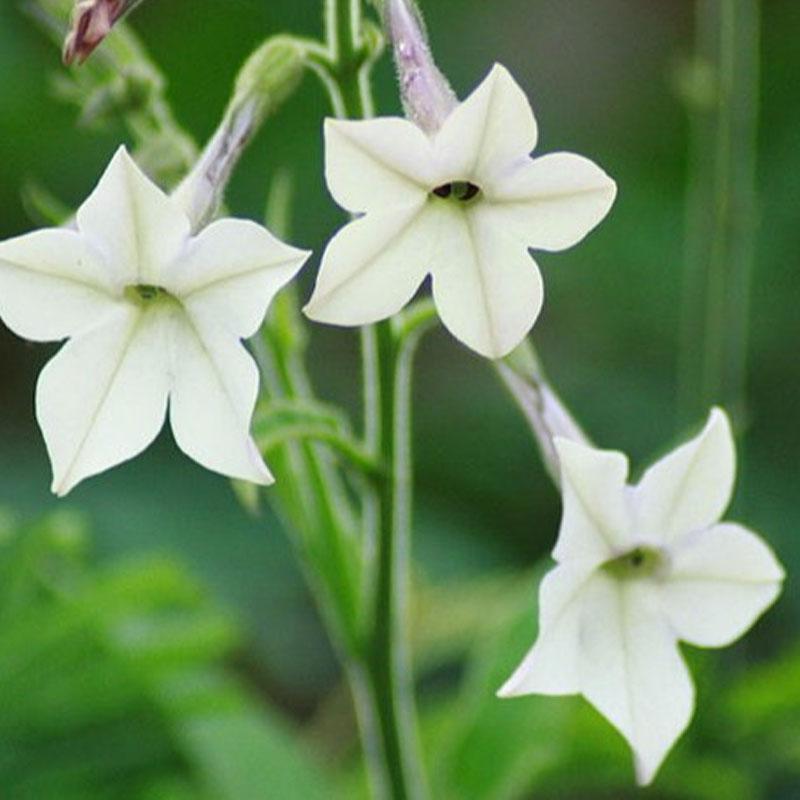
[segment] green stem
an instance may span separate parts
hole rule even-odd
[[[409,609],[412,488],[410,413],[412,364],[416,335],[399,347],[389,322],[377,326],[380,399],[380,454],[389,471],[389,479],[382,482],[379,494],[379,524],[377,550],[377,570],[374,589],[373,626],[369,663],[369,671],[378,708],[382,739],[392,798],[420,798],[426,796],[424,774],[418,737],[408,631]]]
[[[376,493],[365,490],[365,543],[375,551],[369,589],[372,602],[363,667],[354,674],[360,680],[353,688],[360,711],[365,751],[376,796],[396,800],[416,800],[427,795],[418,739],[408,632],[408,601],[410,578],[410,526],[411,508],[410,411],[411,365],[416,337],[412,335],[399,345],[389,321],[362,330],[362,356],[364,391],[365,442],[387,472]],[[336,115],[355,119],[371,116],[372,105],[369,81],[369,57],[362,39],[361,0],[327,0],[326,28],[331,64],[326,85],[333,85],[331,96]]]
[[[745,412],[750,294],[754,261],[757,220],[757,193],[756,178],[759,78],[759,0],[698,0],[697,11],[696,79],[698,83],[692,117],[692,151],[690,159],[684,316],[679,371],[679,409],[682,425],[702,414],[711,403],[723,403],[740,419]],[[710,90],[711,98],[702,96]]]

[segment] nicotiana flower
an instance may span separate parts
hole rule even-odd
[[[719,522],[731,498],[735,472],[734,444],[726,415],[715,408],[703,432],[650,467],[636,486],[627,486],[628,462],[622,453],[598,450],[563,438],[556,441],[562,469],[563,518],[554,556],[558,566],[545,577],[540,590],[539,634],[536,643],[499,694],[504,697],[534,693],[553,695],[582,694],[626,737],[634,752],[639,783],[649,784],[672,745],[688,725],[694,706],[694,689],[677,644],[678,640],[702,647],[723,647],[741,637],[778,596],[784,573],[772,552],[756,535],[739,524]]]
[[[45,229],[0,243],[0,316],[12,331],[27,339],[42,341],[69,340],[41,372],[36,391],[36,411],[53,467],[53,491],[62,496],[82,480],[133,457],[154,441],[168,413],[177,444],[186,454],[212,471],[264,484],[272,479],[250,436],[249,427],[258,391],[258,368],[240,341],[255,334],[275,293],[295,275],[310,254],[283,244],[264,228],[248,220],[222,219],[192,236],[190,221],[179,202],[163,193],[138,168],[123,147],[116,154],[95,189],[77,212],[77,229]]]
[[[528,248],[556,251],[571,247],[588,234],[606,215],[615,199],[615,184],[599,167],[577,154],[557,153],[534,159],[529,156],[537,141],[537,124],[525,94],[505,68],[497,64],[471,96],[454,108],[437,131],[428,134],[412,122],[398,118],[381,118],[363,121],[325,121],[326,177],[330,191],[341,206],[360,217],[342,228],[325,251],[315,290],[305,310],[313,320],[342,325],[362,325],[389,318],[410,301],[427,275],[431,275],[434,300],[443,323],[461,341],[484,356],[499,358],[509,353],[534,325],[543,301],[542,279]]]

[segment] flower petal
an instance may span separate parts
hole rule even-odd
[[[756,535],[740,525],[726,523],[685,538],[673,548],[669,578],[662,586],[664,608],[679,638],[692,644],[705,647],[720,647],[728,645],[743,635],[775,600],[780,591],[784,572],[770,548]]]
[[[88,249],[78,232],[63,229],[45,229],[0,243],[0,317],[18,335],[34,341],[51,341],[65,338],[93,325],[114,307],[113,289],[100,259]]]
[[[174,259],[190,233],[190,223],[179,203],[169,199],[141,170],[122,146],[117,151],[95,189],[77,212],[78,228],[102,255],[107,268],[120,288],[133,284],[160,284],[162,268]]]
[[[201,324],[189,314],[179,314],[176,320],[173,345],[173,385],[170,400],[170,422],[177,444],[183,452],[203,466],[215,472],[265,485],[274,481],[250,436],[249,428],[258,392],[258,371],[254,361],[243,345],[226,330],[211,324]]]
[[[648,582],[632,580],[617,581],[599,574],[587,588],[583,604],[584,613],[581,631],[581,682],[583,694],[627,739],[635,754],[637,778],[640,784],[650,783],[667,754],[690,721],[694,704],[694,689],[687,669],[678,649],[674,634],[659,612],[657,594]]]
[[[442,171],[440,178],[441,182],[470,180],[479,185],[497,169],[528,155],[536,146],[538,134],[536,122],[529,102],[525,94],[504,66],[496,64],[476,90],[450,114],[435,138],[436,157]]]
[[[626,482],[628,473],[628,460],[622,453],[601,450],[557,436],[554,443],[560,460],[563,503],[563,515],[557,544],[553,554],[555,559],[560,562],[573,559],[588,560],[598,564],[624,552],[634,544],[632,537],[632,521],[628,503]]]
[[[136,456],[154,440],[162,426],[165,418],[169,385],[166,335],[169,324],[168,310],[156,309],[144,311],[121,303],[104,323],[72,338],[45,367],[39,378],[36,397],[37,417],[45,438],[53,469],[53,492],[63,496],[82,480]]]
[[[340,325],[364,325],[393,316],[413,297],[432,265],[443,217],[432,203],[426,203],[386,212],[374,212],[347,225],[335,236],[326,249],[313,294],[304,311],[312,320]]]
[[[576,244],[601,222],[608,213],[616,196],[616,185],[603,170],[586,158],[570,153],[556,153],[533,160],[528,159],[523,163],[497,173],[482,185],[486,200],[487,212],[498,226],[506,228],[531,248],[552,251],[564,250]]]
[[[360,121],[350,121],[327,119],[325,123],[325,169],[328,188],[338,204],[352,213],[366,212],[396,205],[406,206],[420,201],[435,187],[431,143],[427,136],[413,123],[399,118],[380,118]]]
[[[546,575],[541,583],[539,598],[539,633],[535,644],[509,679],[498,692],[499,697],[509,697],[535,693],[551,695],[565,695],[577,693],[581,691],[579,665],[580,641],[580,626],[582,610],[582,594],[596,567],[592,564],[578,564],[560,565]]]
[[[648,469],[634,491],[634,498],[638,516],[638,524],[643,534],[653,540],[668,543],[686,534],[707,528],[719,520],[730,502],[735,478],[735,448],[728,418],[721,409],[714,408],[704,429],[697,437],[671,452]]]
[[[262,322],[269,304],[277,292],[294,277],[311,253],[284,244],[263,227],[247,220],[225,219],[213,223],[188,242],[178,260],[165,271],[164,286],[178,296],[192,313],[203,319],[209,318],[228,329],[236,338],[248,338],[254,334]]]
[[[442,205],[448,220],[441,227],[441,236],[433,272],[433,296],[442,322],[454,336],[475,351],[490,358],[500,358],[511,352],[532,328],[542,307],[544,292],[540,272],[525,248],[484,217],[480,205],[467,211]]]

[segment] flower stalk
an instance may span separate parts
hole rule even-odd
[[[368,614],[362,668],[349,672],[359,679],[353,687],[373,790],[377,797],[399,800],[415,800],[426,797],[424,773],[418,739],[408,639],[408,600],[410,575],[411,468],[410,451],[410,403],[411,363],[418,335],[412,335],[400,344],[389,321],[362,329],[362,349],[365,440],[387,473],[373,496],[366,492],[364,515],[366,545],[375,554],[370,560],[374,569],[369,582],[372,611]],[[369,82],[370,56],[365,44],[361,0],[328,0],[326,7],[326,38],[332,63],[325,82],[330,89],[335,116],[357,119],[369,118],[373,109]]]
[[[495,362],[498,375],[527,421],[539,449],[545,469],[557,487],[561,485],[561,466],[554,440],[559,437],[590,446],[590,441],[573,417],[545,375],[535,351],[529,340],[525,340],[512,354],[502,361]]]

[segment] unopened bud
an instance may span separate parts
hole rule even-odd
[[[232,105],[243,104],[253,102],[258,105],[259,116],[263,118],[269,115],[293,93],[302,76],[306,58],[302,42],[288,36],[277,36],[271,38],[251,54],[237,76]]]
[[[301,43],[286,35],[270,39],[250,56],[237,77],[232,98],[221,123],[192,170],[175,191],[174,195],[183,205],[196,230],[203,227],[216,212],[221,202],[229,179],[246,145],[264,121],[295,90],[301,78],[307,57]]]
[[[408,118],[429,134],[437,131],[458,103],[458,99],[444,76],[437,67],[431,53],[425,28],[419,11],[414,4],[414,0],[385,0],[384,19],[388,38],[392,43],[403,105]]]
[[[68,65],[74,62],[83,63],[94,50],[105,38],[119,19],[139,4],[143,0],[78,0],[73,10],[71,28],[64,45],[63,56],[64,62]]]

